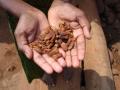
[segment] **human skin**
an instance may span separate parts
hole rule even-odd
[[[78,68],[80,65],[80,61],[84,59],[85,53],[85,40],[86,38],[90,39],[91,38],[90,33],[90,26],[89,22],[87,18],[82,10],[77,8],[68,2],[71,0],[54,0],[48,13],[48,20],[50,25],[54,28],[59,28],[59,23],[63,22],[63,21],[69,24],[70,24],[70,25],[73,29],[73,33],[76,38],[77,36],[77,39],[75,47],[70,51],[65,52],[65,59],[67,67],[71,67],[72,66],[76,68]]]
[[[48,54],[41,55],[35,51],[30,48],[28,44],[31,42],[33,42],[36,38],[37,40],[38,35],[44,30],[49,27],[49,24],[47,19],[44,13],[41,11],[33,7],[21,0],[0,0],[0,5],[5,9],[12,13],[19,18],[19,20],[15,30],[15,36],[19,50],[21,50],[27,57],[28,58],[32,60],[41,68],[47,73],[50,74],[52,74],[54,71],[58,73],[62,72],[63,68],[65,65],[65,64],[61,62],[64,62],[64,59],[62,58],[63,57],[59,58],[58,62],[56,61],[52,58],[47,55]]]
[[[85,42],[84,36],[89,37],[90,37],[89,32],[89,24],[86,18],[83,13],[79,13],[82,11],[80,10],[79,10],[70,4],[69,5],[69,1],[67,0],[64,3],[64,0],[54,0],[52,5],[48,13],[49,23],[44,13],[21,0],[0,0],[0,5],[5,9],[12,13],[19,18],[19,21],[15,30],[15,35],[18,47],[28,58],[33,60],[39,67],[43,69],[46,73],[51,74],[54,72],[54,71],[58,73],[62,72],[64,66],[65,68],[66,64],[68,67],[74,66],[72,67],[78,67],[80,62],[78,62],[84,58]],[[66,52],[66,54],[64,55],[66,60],[65,61],[63,57],[60,58],[56,61],[52,58],[47,55],[48,54],[41,55],[35,51],[30,48],[28,44],[36,39],[41,32],[50,26],[50,25],[56,27],[54,28],[58,28],[59,21],[61,21],[61,19],[65,19],[66,22],[68,20],[71,25],[75,29],[74,32],[79,34],[76,35],[75,33],[75,36],[79,36],[77,40],[78,44],[80,44],[78,48],[75,48],[71,51]],[[77,50],[80,55],[79,60],[78,59],[75,55]],[[74,11],[72,15],[68,16],[67,17],[67,13],[72,12],[70,11]],[[79,22],[76,22],[76,15],[80,16],[80,18],[77,18]],[[53,11],[56,10],[56,9],[60,11],[62,13],[56,12]],[[63,49],[59,51],[64,54]],[[72,56],[72,58],[71,59],[70,57],[69,58],[71,52]],[[62,11],[62,9],[65,9],[67,12]],[[59,17],[62,15],[64,17]],[[79,27],[83,26],[82,27],[82,28]],[[54,18],[52,17],[55,16]],[[74,62],[73,59],[74,57]],[[54,12],[54,13],[54,16],[53,13]],[[62,7],[63,6],[65,7]]]

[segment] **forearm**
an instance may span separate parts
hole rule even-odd
[[[17,16],[19,17],[20,15],[26,12],[33,11],[37,11],[37,9],[33,7],[21,0],[0,0],[0,6],[5,9]]]
[[[52,4],[52,6],[55,6],[66,3],[70,3],[70,0],[54,0]]]

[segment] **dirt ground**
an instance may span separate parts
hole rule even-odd
[[[102,23],[103,30],[105,34],[108,47],[111,59],[111,65],[114,79],[116,88],[116,90],[120,90],[120,84],[119,86],[120,80],[120,6],[119,8],[120,4],[120,1],[118,0],[95,0],[97,1],[97,5],[99,14],[101,21],[101,25]]]
[[[1,9],[0,12],[0,90],[19,90],[18,88],[22,87],[21,88],[20,90],[27,90],[25,89],[31,90],[35,89],[40,88],[38,89],[43,90],[43,88],[39,86],[34,87],[31,86],[37,83],[33,81],[33,83],[30,87],[27,81],[21,65],[20,60],[17,53],[13,40],[8,30],[8,24],[7,19],[5,15]],[[111,64],[114,78],[116,87],[116,90],[120,90],[120,84],[119,86],[120,80],[120,37],[120,30],[118,30],[118,32],[113,31],[112,29],[108,29],[110,30],[108,31],[112,33],[112,37],[108,39],[109,38],[107,38],[108,46],[110,54],[111,60]],[[21,83],[21,85],[17,84],[18,82]],[[105,33],[106,35],[106,36],[110,33]],[[48,87],[44,86],[42,87],[46,88]],[[39,81],[37,82],[41,82],[41,83],[43,82]],[[23,82],[25,84],[22,84]],[[32,89],[30,88],[32,87]]]

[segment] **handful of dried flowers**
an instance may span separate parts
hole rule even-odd
[[[46,29],[48,30],[44,30],[44,32],[39,35],[38,39],[33,42],[29,44],[30,47],[38,52],[38,53],[43,54],[48,54],[48,55],[56,60],[62,56],[60,52],[59,54],[59,48],[61,48],[65,51],[70,50],[74,47],[75,39],[73,35],[73,32],[71,27],[65,23],[64,24],[60,24],[59,27],[59,29],[54,30],[51,28]]]

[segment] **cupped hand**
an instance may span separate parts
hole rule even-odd
[[[71,66],[75,67],[79,67],[80,63],[80,61],[84,59],[85,53],[85,38],[89,38],[91,37],[90,34],[90,25],[87,18],[86,17],[83,11],[82,10],[77,8],[71,4],[70,4],[67,2],[61,1],[63,0],[57,0],[55,1],[54,1],[50,9],[49,8],[48,16],[49,24],[54,28],[59,28],[59,24],[63,21],[67,23],[72,27],[74,36],[78,38],[77,39],[74,47],[71,51],[67,51],[65,56],[65,60],[67,64],[67,67],[71,67]]]
[[[41,55],[37,52],[29,47],[29,43],[33,42],[36,38],[37,40],[38,35],[44,30],[49,27],[49,25],[46,17],[42,12],[38,10],[39,11],[33,11],[27,12],[21,15],[15,31],[15,35],[17,43],[19,50],[21,50],[29,59],[33,59],[34,62],[47,73],[49,74],[53,73],[54,70],[55,72],[60,73],[62,70],[62,66],[60,65],[61,61],[60,63],[56,62],[53,58],[49,57],[47,54]]]

